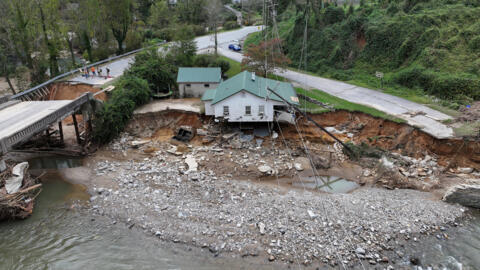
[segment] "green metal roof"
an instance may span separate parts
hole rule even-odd
[[[252,78],[252,72],[245,71],[221,83],[217,88],[211,104],[215,104],[243,90],[248,92],[261,98],[265,98],[282,102],[282,100],[274,94],[267,90],[267,86],[292,104],[299,105],[298,98],[296,93],[291,83],[277,81],[256,76],[254,80]],[[202,99],[210,97],[213,94],[207,91]]]
[[[213,100],[216,94],[216,89],[210,89],[206,91],[205,91],[201,99],[203,101],[208,101]]]
[[[178,69],[177,83],[219,83],[221,80],[221,70],[219,67],[211,68],[188,68],[182,67]]]

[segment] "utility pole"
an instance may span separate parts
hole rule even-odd
[[[354,154],[354,152],[345,144],[322,126],[312,119],[307,113],[302,111],[278,94],[273,90],[269,87],[267,87],[267,89],[279,98],[285,103],[304,116],[307,120],[311,122],[320,129],[339,143],[346,149],[351,153]]]

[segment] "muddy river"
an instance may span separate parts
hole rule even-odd
[[[73,206],[86,201],[89,197],[83,186],[71,184],[63,179],[54,171],[50,171],[41,179],[44,185],[41,194],[37,199],[34,214],[28,219],[21,221],[0,223],[0,270],[20,269],[24,270],[33,269],[130,269],[275,269],[271,266],[251,263],[242,259],[228,258],[216,258],[206,250],[186,250],[189,248],[168,244],[168,247],[159,241],[137,229],[129,229],[123,224],[115,224],[109,219],[88,214],[85,210],[78,210]],[[34,160],[31,164],[33,168],[45,167],[51,169],[56,166],[63,168],[82,164],[80,160],[56,160],[50,161]]]
[[[0,223],[0,269],[201,269],[278,269],[278,265],[266,265],[259,262],[251,262],[244,259],[223,257],[215,257],[206,250],[190,249],[186,247],[163,243],[135,228],[131,229],[120,223],[113,223],[110,219],[91,215],[72,206],[90,199],[83,186],[71,184],[60,177],[54,168],[67,168],[82,165],[82,160],[44,159],[30,161],[32,169],[50,169],[42,179],[44,185],[40,196],[38,197],[34,213],[29,219],[22,221]],[[442,241],[432,238],[412,245],[411,250],[415,251],[422,265],[444,265],[446,269],[480,269],[480,212],[473,212],[474,219],[463,226],[447,232],[450,240]],[[343,182],[338,180],[338,185],[345,186]]]

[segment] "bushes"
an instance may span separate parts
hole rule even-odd
[[[223,28],[226,30],[230,30],[240,28],[241,26],[236,22],[238,21],[228,21],[223,24]]]
[[[222,74],[225,74],[230,68],[230,63],[227,61],[216,57],[212,55],[197,55],[194,60],[193,66],[198,67],[220,67],[221,69]]]
[[[106,143],[116,137],[119,133],[123,131],[127,123],[133,114],[135,107],[146,103],[150,97],[150,90],[146,81],[137,77],[131,76],[124,76],[117,84],[112,98],[106,102],[104,107],[99,111],[96,114],[94,122],[94,140],[99,143]]]
[[[155,48],[147,50],[140,53],[135,56],[135,60],[126,73],[126,75],[135,76],[144,80],[147,81],[149,87],[153,93],[167,92],[176,87],[176,75],[177,71],[176,67],[171,64],[161,56]]]
[[[480,80],[476,78],[473,78],[467,75],[457,74],[450,74],[435,72],[422,67],[414,66],[414,67],[403,70],[394,75],[393,80],[402,85],[410,88],[419,87],[425,89],[428,93],[441,98],[463,102],[469,99],[473,99],[477,100],[480,99]]]
[[[469,47],[473,52],[480,53],[480,35],[477,36],[470,40],[469,45]]]

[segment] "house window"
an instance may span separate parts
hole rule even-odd
[[[191,87],[191,84],[186,84],[186,87]]]
[[[204,87],[209,88],[210,86],[210,84],[204,84]]]
[[[264,115],[265,113],[265,105],[259,105],[259,110],[258,114],[260,115]]]
[[[223,106],[223,114],[224,116],[228,116],[229,114],[229,107],[227,106]]]
[[[251,106],[246,106],[245,109],[245,115],[251,115]]]

